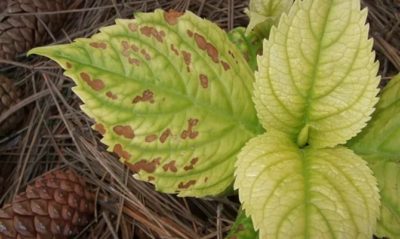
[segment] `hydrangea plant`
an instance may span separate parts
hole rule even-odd
[[[246,60],[242,50],[228,39],[235,39],[235,33],[229,35],[214,24],[189,12],[183,13],[158,10],[152,13],[136,13],[135,19],[118,20],[115,25],[103,28],[89,39],[77,39],[71,44],[34,48],[30,53],[46,56],[56,61],[76,84],[73,90],[83,101],[82,110],[97,122],[92,127],[103,135],[102,141],[133,171],[136,178],[153,183],[158,191],[193,197],[218,196],[237,190],[245,213],[250,219],[241,214],[229,238],[371,238],[376,231],[377,218],[381,215],[377,233],[381,236],[399,237],[400,211],[398,196],[400,136],[399,130],[399,80],[394,80],[383,93],[370,125],[359,135],[370,119],[378,99],[378,67],[366,24],[367,10],[360,10],[360,0],[298,0],[288,9],[283,1],[264,0],[260,2],[271,9],[281,9],[273,15],[274,23],[267,26],[268,38],[263,44],[263,54],[257,58],[257,66],[248,63],[255,55],[253,50]],[[273,8],[275,3],[281,3],[285,7]],[[239,35],[249,44],[242,30]],[[258,235],[251,228],[251,220]],[[250,230],[242,233],[241,228]]]

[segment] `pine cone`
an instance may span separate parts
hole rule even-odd
[[[2,13],[6,8],[8,3],[7,0],[4,1],[5,0],[3,0],[1,1],[0,2],[0,13]]]
[[[66,0],[8,0],[7,6],[5,7],[7,0],[0,0],[1,2],[0,7],[6,8],[2,12],[7,14],[26,13],[32,13],[32,15],[9,16],[0,19],[0,59],[13,60],[18,54],[23,53],[36,46],[44,44],[51,39],[49,34],[43,25],[44,23],[52,33],[57,33],[64,23],[66,19],[66,14],[37,14],[35,17],[34,13],[43,12],[53,12],[67,9],[66,5]]]
[[[15,105],[20,101],[21,93],[14,85],[14,83],[9,79],[5,77],[0,75],[0,115]],[[20,123],[23,118],[24,113],[20,110],[13,114],[0,124],[0,135],[4,135],[12,130]]]
[[[32,185],[28,186],[25,192],[18,195],[13,202],[4,206],[0,211],[0,239],[48,239],[68,238],[77,234],[88,222],[94,211],[94,195],[87,190],[84,180],[71,170],[60,170],[54,172],[45,174],[36,180]]]

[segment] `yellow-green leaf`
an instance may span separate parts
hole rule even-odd
[[[239,190],[239,195],[243,208],[253,221],[255,228],[260,230],[260,239],[276,239],[299,238],[310,239],[361,238],[365,239],[372,238],[379,212],[379,196],[376,181],[365,161],[350,150],[340,146],[328,149],[316,149],[308,147],[301,149],[290,139],[285,134],[274,131],[270,131],[265,134],[250,140],[239,155],[236,165],[236,175],[235,188]]]
[[[293,3],[293,0],[250,0],[249,4],[249,8],[245,11],[248,16],[250,20],[246,30],[247,34],[250,34],[251,32],[256,35],[260,38],[268,38],[269,32],[271,27],[276,23],[277,23],[282,14],[288,12]]]
[[[30,53],[44,55],[58,62],[66,71],[66,75],[72,78],[77,85],[73,90],[83,101],[82,110],[97,121],[94,127],[104,135],[102,142],[109,146],[109,150],[115,152],[133,171],[137,172],[136,177],[154,183],[159,191],[170,193],[177,193],[181,196],[198,196],[217,195],[232,187],[233,180],[234,164],[239,151],[248,140],[261,131],[251,97],[253,89],[253,73],[239,51],[229,40],[225,32],[216,25],[191,13],[166,12],[158,10],[153,13],[140,13],[130,20],[117,20],[116,25],[100,29],[100,33],[93,36],[89,39],[78,39],[71,44],[33,49]]]
[[[375,60],[375,55],[372,51],[373,41],[368,39],[368,28],[365,24],[367,14],[366,10],[360,11],[360,0],[339,0],[321,1],[305,0],[295,2],[289,13],[281,17],[278,27],[272,29],[269,40],[264,42],[264,55],[259,57],[258,64],[259,70],[256,74],[255,93],[254,99],[260,120],[266,129],[274,129],[287,133],[295,142],[302,130],[308,127],[308,143],[316,148],[331,147],[344,143],[358,133],[365,125],[374,109],[377,98],[379,80],[377,76],[378,64]]]
[[[383,158],[365,157],[368,161],[378,181],[378,185],[380,193],[381,200],[380,217],[378,221],[376,234],[378,237],[394,239],[400,238],[400,163],[392,160],[384,160]]]
[[[359,135],[349,142],[349,146],[356,152],[361,155],[366,155],[370,156],[373,155],[378,159],[391,159],[396,161],[400,161],[400,74],[392,79],[384,89],[372,118],[368,125]]]
[[[381,197],[381,216],[378,221],[377,234],[380,237],[386,237],[391,239],[400,238],[400,74],[392,79],[384,89],[372,118],[367,127],[356,137],[350,141],[348,145],[357,153],[363,156],[368,162],[374,173],[377,178]]]

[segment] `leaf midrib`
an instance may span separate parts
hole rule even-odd
[[[302,175],[304,179],[304,197],[305,223],[304,234],[304,238],[310,238],[310,233],[309,229],[310,219],[309,215],[310,207],[310,192],[311,188],[310,183],[310,171],[311,171],[310,167],[310,163],[308,162],[305,150],[301,149],[300,152],[300,157],[302,168]]]
[[[305,111],[304,118],[304,123],[300,130],[308,124],[310,119],[311,108],[312,100],[314,96],[315,86],[317,78],[317,74],[319,70],[319,65],[322,52],[322,41],[324,38],[326,31],[327,26],[328,24],[328,20],[332,10],[332,6],[330,6],[327,13],[325,18],[323,20],[322,31],[320,36],[317,42],[316,54],[314,62],[314,67],[310,78],[311,82],[311,84],[310,88],[307,92],[305,102],[306,106],[304,110]],[[310,27],[310,31],[312,31],[311,25]],[[332,1],[328,1],[331,3],[332,5]]]
[[[224,113],[219,109],[212,107],[209,105],[201,104],[199,101],[188,95],[184,95],[176,91],[171,90],[166,87],[161,87],[153,83],[134,80],[136,82],[144,86],[150,86],[155,89],[166,92],[177,97],[178,98],[182,98],[187,100],[191,103],[198,108],[202,109],[205,111],[215,115],[218,117],[226,119],[231,122],[235,122],[235,125],[243,125],[245,130],[249,132],[253,135],[261,134],[261,130],[259,126],[253,122],[248,122],[240,118],[234,117],[232,114]],[[104,68],[95,65],[91,65],[87,63],[81,62],[76,59],[73,59],[56,53],[52,55],[60,59],[64,59],[79,64],[88,68],[94,68],[107,74],[112,75],[117,75],[121,78],[126,78],[118,72],[113,72]],[[86,50],[86,49],[79,47],[82,49]]]

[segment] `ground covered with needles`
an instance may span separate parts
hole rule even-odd
[[[55,63],[36,56],[27,58],[22,54],[14,61],[0,59],[0,73],[14,80],[23,93],[23,100],[14,107],[0,116],[0,123],[16,111],[24,111],[24,118],[17,130],[0,138],[0,206],[9,201],[35,177],[47,171],[70,166],[85,177],[98,196],[98,205],[95,218],[77,238],[139,238],[161,238],[208,239],[215,238],[222,239],[234,221],[239,204],[235,196],[228,197],[199,199],[183,198],[155,192],[151,185],[134,180],[131,176],[131,172],[119,162],[114,154],[106,152],[106,147],[100,143],[100,136],[91,129],[93,121],[79,110],[80,101],[71,91],[72,81],[63,75],[61,70]],[[243,11],[248,1],[234,0],[70,0],[72,8],[56,13],[68,16],[67,24],[61,29],[61,34],[55,35],[50,43],[66,43],[77,37],[87,37],[97,32],[100,27],[113,24],[116,18],[131,18],[135,11],[151,11],[156,8],[183,10],[189,9],[195,13],[214,22],[228,31],[237,26],[245,26],[249,20]],[[382,85],[400,70],[400,0],[364,0],[362,4],[370,9],[369,18],[371,35],[375,40],[374,46],[377,51],[377,59],[381,62]]]

